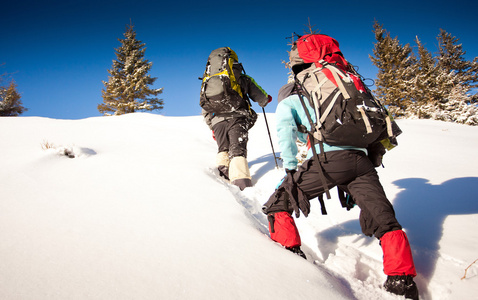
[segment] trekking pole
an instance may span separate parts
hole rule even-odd
[[[277,162],[277,158],[274,149],[272,139],[271,137],[269,128],[266,116],[265,110],[262,106],[263,115],[264,113],[265,122],[271,145],[272,151],[274,158],[275,163],[277,170],[279,167]]]

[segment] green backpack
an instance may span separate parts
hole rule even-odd
[[[216,114],[227,113],[231,113],[245,108],[249,111],[250,104],[242,91],[238,81],[239,76],[244,72],[242,66],[238,61],[237,55],[233,50],[228,47],[222,47],[212,51],[207,60],[206,69],[202,78],[202,82],[200,96],[200,106],[207,112]]]

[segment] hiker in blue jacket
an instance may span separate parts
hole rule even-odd
[[[412,299],[418,299],[418,290],[413,279],[416,272],[408,239],[401,226],[396,219],[394,210],[383,189],[374,166],[367,155],[367,149],[344,146],[331,146],[324,143],[323,147],[327,158],[327,163],[320,163],[321,167],[324,172],[328,189],[337,186],[350,195],[361,210],[360,217],[360,222],[363,233],[368,236],[374,235],[380,241],[383,252],[384,273],[388,275],[385,287],[387,291],[405,296]],[[324,193],[324,186],[319,179],[317,160],[312,159],[312,152],[309,147],[307,159],[297,170],[298,162],[296,157],[298,152],[296,141],[308,142],[306,133],[302,133],[301,126],[305,126],[310,131],[310,124],[296,91],[294,82],[281,87],[278,98],[279,103],[276,110],[276,125],[286,176],[269,199],[264,205],[263,210],[268,217],[271,238],[293,252],[305,258],[305,254],[300,250],[301,242],[299,233],[291,214],[295,211],[298,217],[300,209],[306,217],[310,211],[310,205],[309,200],[313,199]],[[315,122],[315,114],[309,103],[305,101],[307,109]],[[316,153],[321,153],[319,144],[315,144]]]
[[[418,300],[419,296],[417,287],[413,279],[417,275],[408,238],[395,216],[394,208],[386,196],[375,168],[381,163],[381,157],[384,149],[380,147],[386,141],[391,142],[399,133],[399,129],[394,130],[392,122],[387,114],[376,114],[380,109],[373,100],[353,68],[345,59],[336,40],[324,34],[309,34],[299,37],[292,45],[289,55],[289,64],[294,74],[294,82],[280,88],[278,99],[279,103],[276,110],[276,126],[286,175],[263,207],[263,212],[267,215],[271,238],[293,252],[305,258],[305,254],[300,249],[301,243],[300,236],[292,216],[293,211],[298,218],[301,212],[307,217],[310,211],[310,200],[318,197],[322,207],[322,213],[326,213],[321,196],[335,186],[350,197],[339,197],[343,206],[350,210],[354,202],[360,209],[359,219],[362,231],[366,236],[374,236],[379,239],[383,254],[383,269],[387,277],[384,286],[386,291],[411,299]],[[298,167],[296,156],[298,152],[297,139],[308,143],[309,150],[307,160]],[[373,125],[379,134],[372,139],[368,134],[373,133]],[[379,118],[386,126],[386,130],[378,122]],[[388,137],[383,139],[382,134],[385,130]],[[367,115],[373,116],[378,120],[370,120]],[[370,138],[368,142],[364,142],[365,138]],[[316,122],[319,115],[321,122]]]

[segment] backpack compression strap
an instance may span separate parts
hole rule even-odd
[[[347,100],[351,98],[345,87],[341,78],[346,78],[346,75],[333,65],[323,61],[320,62],[323,63],[323,67],[328,69],[332,75],[337,85],[345,100]],[[368,134],[372,132],[372,128],[368,117],[363,106],[358,107],[358,109],[361,114],[365,126]],[[320,123],[323,123],[335,102],[337,97],[339,93],[337,93],[329,106],[326,111],[320,119]],[[389,122],[389,118],[387,116],[387,126]],[[343,76],[339,77],[339,72]],[[349,78],[352,82],[354,80]]]
[[[311,148],[313,155],[314,159],[316,160],[317,166],[319,173],[319,178],[323,186],[327,199],[331,199],[331,198],[328,186],[326,182],[325,176],[321,166],[320,161],[315,148],[315,140],[313,132],[307,130],[308,136],[311,143]],[[298,95],[302,106],[305,112],[309,122],[313,131],[315,128],[314,123],[306,106],[303,97],[303,88],[296,76],[295,79],[296,83],[298,86]],[[325,162],[325,157],[323,143],[324,142],[318,140],[321,151],[321,155],[324,159]],[[319,197],[320,205],[325,208],[322,197]]]

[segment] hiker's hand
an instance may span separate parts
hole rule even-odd
[[[212,129],[212,137],[216,142],[216,139],[214,131]]]
[[[286,173],[276,186],[275,190],[276,188],[276,190],[279,189],[279,188],[283,183],[287,177],[287,171],[288,171],[286,168]]]
[[[286,174],[279,182],[276,187],[277,190],[282,184],[287,177],[288,175],[293,176],[293,175],[296,171],[297,170],[293,170],[285,169]]]
[[[263,103],[264,104],[260,103],[258,104],[263,108],[267,106],[267,104],[271,102],[272,100],[272,98],[269,94],[267,97],[267,102]]]

